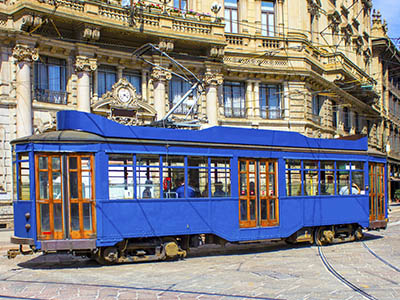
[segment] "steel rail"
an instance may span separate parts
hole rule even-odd
[[[364,247],[366,249],[376,258],[386,265],[388,266],[397,272],[399,272],[400,274],[400,269],[390,263],[378,255],[372,250],[367,246],[365,242],[362,242],[362,244]]]
[[[349,287],[354,291],[358,293],[364,297],[370,300],[379,300],[366,292],[349,281],[333,268],[333,266],[329,263],[320,246],[318,246],[318,252],[322,262],[329,272],[345,285]]]

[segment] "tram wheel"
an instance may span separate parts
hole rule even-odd
[[[330,241],[327,237],[325,233],[325,231],[328,229],[324,227],[318,227],[316,230],[315,237],[315,241],[316,245],[321,246],[329,245]]]

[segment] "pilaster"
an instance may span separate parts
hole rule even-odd
[[[166,114],[166,82],[172,78],[172,77],[171,73],[166,70],[156,67],[152,69],[152,71],[151,76],[153,80],[154,90],[154,107],[157,113],[157,120],[161,120]]]
[[[85,56],[76,56],[75,69],[78,78],[77,97],[77,109],[80,111],[89,112],[91,111],[90,94],[90,72],[97,70],[97,60],[93,58],[89,58]]]

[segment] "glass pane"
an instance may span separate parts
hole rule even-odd
[[[41,228],[41,232],[44,233],[49,233],[50,229],[50,219],[49,208],[49,204],[40,204],[40,212]]]
[[[61,232],[62,232],[62,204],[60,203],[55,203],[53,204],[54,216],[54,231]]]
[[[230,170],[228,169],[211,169],[211,179],[210,177],[211,185],[211,192],[214,198],[215,197],[225,197],[230,196],[231,187],[230,174]],[[242,174],[240,175],[244,175],[246,174]]]
[[[39,159],[39,169],[48,169],[48,157],[46,157],[40,156]]]
[[[183,167],[184,165],[184,156],[171,156],[167,155],[169,156],[163,156],[163,165],[166,166],[179,166]]]
[[[69,169],[77,169],[77,157],[69,157]]]
[[[255,174],[251,174],[250,172],[249,177],[249,195],[251,196],[255,196],[256,194]]]
[[[320,168],[323,169],[328,169],[333,170],[334,168],[334,162],[332,161],[321,161],[320,164]]]
[[[364,163],[362,162],[352,162],[352,167],[353,171],[355,169],[360,170],[364,170]]]
[[[62,190],[61,187],[61,173],[59,172],[53,172],[52,177],[53,198],[54,200],[59,199],[61,199],[62,196],[61,195]]]
[[[269,165],[269,169],[268,170],[270,173],[275,172],[275,163],[270,162]]]
[[[342,170],[350,170],[350,163],[346,162],[337,162],[336,165],[337,165],[337,169]]]
[[[275,186],[275,174],[270,174],[269,177],[269,196],[271,196],[276,195]]]
[[[39,199],[48,199],[49,195],[49,189],[48,172],[46,171],[42,172],[39,172]]]
[[[70,215],[71,223],[71,230],[74,231],[78,231],[80,230],[79,217],[79,204],[77,203],[71,203],[70,208],[71,206],[70,212],[71,210],[71,217]]]
[[[136,165],[139,166],[159,166],[160,164],[159,155],[137,155],[136,158]]]
[[[250,200],[250,218],[251,220],[255,220],[256,216],[256,201],[254,200]]]
[[[52,169],[55,170],[60,170],[61,168],[61,162],[60,157],[52,157]]]
[[[287,196],[300,196],[302,193],[301,188],[302,184],[301,175],[301,171],[299,170],[291,171],[293,170],[287,170],[286,173],[286,186]]]
[[[349,172],[345,171],[339,171],[341,172],[337,172],[337,186],[338,194],[341,195],[349,195],[350,193],[350,187]]]
[[[266,220],[267,218],[267,200],[265,199],[266,200],[261,200],[261,218],[262,220]]]
[[[253,172],[254,174],[255,170],[255,162],[249,162],[249,172]]]
[[[197,168],[195,169],[188,169],[189,185],[194,191],[194,197],[198,198],[201,197],[208,197],[208,169],[204,168],[204,169]],[[222,196],[224,195],[223,190],[223,184],[221,181],[220,189],[218,193],[218,195]]]
[[[299,160],[286,160],[286,169],[300,169],[301,167],[301,161]]]
[[[164,168],[163,171],[163,188],[164,198],[183,198],[184,196],[185,185],[184,178],[184,169],[182,168]]]
[[[230,168],[230,159],[228,158],[211,158],[211,165],[212,167],[221,168]],[[244,163],[244,168],[246,165],[246,163],[244,162],[240,162],[243,163]],[[244,171],[246,170],[245,168]]]
[[[321,195],[334,195],[335,193],[334,173],[334,171],[321,171]]]
[[[305,171],[304,174],[304,181],[305,179],[304,186],[304,194],[310,196],[318,195],[318,185],[319,181],[318,176],[318,171]]]
[[[207,157],[195,157],[191,156],[193,157],[188,157],[188,166],[191,167],[208,167],[208,161]]]
[[[263,197],[264,197],[268,196],[267,189],[267,177],[266,173],[260,173],[259,178],[260,192],[260,196]]]
[[[160,168],[142,167],[137,167],[136,176],[137,198],[160,198]]]
[[[247,201],[245,200],[240,200],[240,220],[245,221],[247,220]]]
[[[313,161],[305,160],[303,163],[304,169],[318,169],[318,161]]]
[[[364,195],[365,194],[364,181],[364,172],[358,171],[354,171],[351,173],[352,179],[352,190],[351,188],[352,194],[360,194]]]
[[[264,162],[260,162],[259,167],[259,172],[264,173],[262,172],[266,172],[266,163]]]
[[[247,178],[246,174],[242,173],[241,175],[240,173],[240,184],[239,182],[240,188],[240,196],[246,196],[247,194]]]
[[[84,170],[90,170],[90,157],[82,157],[81,160],[81,169]]]
[[[89,171],[82,171],[81,176],[82,174],[82,179],[81,177],[82,183],[82,198],[85,199],[91,199],[92,197],[92,190],[91,179],[91,175]]]
[[[271,220],[275,220],[276,218],[276,214],[275,199],[270,199],[269,202],[269,219]]]
[[[78,173],[76,172],[69,172],[69,182],[70,198],[74,199],[78,199]]]
[[[87,231],[92,231],[92,207],[90,203],[83,203],[83,222],[84,230]]]
[[[247,168],[246,170],[246,162],[242,161],[240,163],[240,171],[245,172],[246,172]]]
[[[20,162],[19,170],[20,174],[19,183],[19,200],[30,200],[30,175],[29,162]]]

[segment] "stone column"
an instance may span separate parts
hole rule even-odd
[[[171,79],[172,77],[171,73],[165,70],[155,67],[157,68],[153,68],[151,75],[153,80],[154,90],[154,107],[157,113],[157,120],[161,120],[166,114],[166,81]]]
[[[89,58],[85,56],[76,56],[75,69],[77,73],[78,80],[77,95],[77,110],[85,112],[91,112],[90,94],[90,72],[97,70],[97,59]]]
[[[16,79],[16,89],[17,107],[16,111],[17,134],[17,138],[32,135],[33,131],[32,118],[32,96],[31,73],[32,61],[36,61],[39,57],[37,48],[31,48],[27,45],[17,44],[13,50],[13,56],[17,64]]]
[[[147,76],[148,72],[146,70],[142,70],[141,77],[142,96],[143,101],[149,102],[147,90]]]
[[[284,35],[284,31],[283,8],[283,4],[284,0],[278,0],[275,5],[276,5],[276,31],[277,35],[283,36]]]
[[[222,74],[209,72],[206,72],[204,81],[206,85],[206,113],[208,121],[208,125],[206,127],[218,126],[218,86],[222,85],[223,81],[223,77]]]
[[[254,106],[253,87],[253,83],[251,80],[247,80],[249,81],[246,81],[246,94],[245,98],[246,108],[246,114],[248,118],[253,118],[254,116]]]
[[[254,84],[254,116],[257,117],[261,117],[260,110],[259,97],[260,83],[259,81],[255,81]]]
[[[117,69],[117,81],[118,81],[123,77],[123,73],[124,67],[120,66],[118,66]]]

